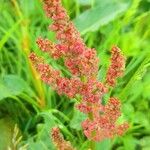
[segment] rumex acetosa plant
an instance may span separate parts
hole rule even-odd
[[[108,93],[110,88],[114,87],[116,84],[116,79],[122,75],[124,70],[125,63],[125,59],[121,53],[119,48],[115,46],[112,47],[111,52],[111,64],[107,71],[106,78],[105,82],[103,83],[97,79],[99,62],[95,49],[87,47],[84,42],[76,28],[70,20],[67,14],[65,9],[61,6],[61,0],[44,0],[44,8],[48,17],[52,19],[53,21],[49,28],[56,33],[57,43],[53,43],[48,39],[38,38],[37,43],[40,49],[44,52],[48,53],[53,59],[57,59],[61,58],[64,60],[64,64],[70,72],[71,76],[70,78],[64,77],[60,71],[55,69],[51,66],[45,63],[43,59],[34,53],[30,53],[30,58],[36,69],[39,73],[41,75],[41,79],[49,85],[56,91],[61,95],[64,94],[70,98],[74,98],[78,101],[75,107],[79,110],[88,115],[87,119],[82,122],[82,126],[85,136],[89,139],[93,141],[100,141],[106,138],[112,138],[116,135],[122,135],[126,131],[128,127],[128,123],[124,123],[120,125],[117,125],[116,122],[121,113],[120,109],[121,107],[120,101],[116,97],[111,97],[105,105],[102,104],[102,98],[104,94]]]

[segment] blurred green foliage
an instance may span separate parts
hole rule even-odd
[[[0,130],[1,134],[0,141],[0,149],[5,150],[10,146],[12,146],[13,128],[15,124],[18,124],[20,133],[23,137],[22,142],[19,143],[18,148],[28,143],[28,149],[35,150],[53,150],[54,148],[49,134],[52,127],[59,126],[65,138],[71,141],[74,146],[80,150],[88,150],[89,141],[84,136],[81,129],[80,123],[85,117],[84,115],[73,108],[75,101],[62,96],[58,96],[51,88],[41,82],[37,74],[29,61],[28,56],[31,51],[35,51],[38,55],[43,55],[38,48],[36,44],[36,38],[40,36],[47,37],[54,41],[56,36],[51,31],[47,32],[47,28],[51,21],[47,19],[43,11],[41,1],[39,0],[0,0]],[[110,55],[109,50],[113,44],[120,46],[126,58],[126,68],[124,77],[118,80],[118,86],[108,95],[114,95],[120,98],[122,102],[122,111],[123,115],[119,118],[118,123],[126,120],[130,123],[130,127],[127,133],[122,137],[117,137],[112,140],[106,140],[96,144],[96,150],[150,150],[150,0],[74,0],[63,0],[63,4],[71,18],[74,22],[88,46],[96,48],[100,59],[99,74],[99,79],[103,81],[109,64]],[[44,56],[53,66],[60,69],[67,75],[67,71],[64,67],[46,56]]]

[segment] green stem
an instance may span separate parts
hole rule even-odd
[[[90,150],[95,150],[95,142],[91,140],[90,143]],[[91,111],[88,115],[89,119],[92,120],[93,120],[93,113]],[[93,132],[93,134],[92,132],[93,136],[97,133]]]
[[[94,141],[90,141],[90,150],[95,150],[95,142]]]

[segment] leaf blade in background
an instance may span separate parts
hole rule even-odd
[[[82,129],[81,124],[82,121],[86,119],[86,115],[79,111],[80,110],[74,109],[74,114],[72,119],[70,123],[70,127],[73,129],[80,130]]]
[[[22,20],[21,19],[17,21],[6,33],[2,38],[1,40],[0,38],[0,50],[2,50],[2,48],[4,45],[8,40],[11,36],[12,34],[20,24]]]
[[[15,96],[16,96],[22,93],[22,92],[26,92],[31,95],[33,95],[33,92],[27,84],[23,79],[16,75],[6,75],[0,79],[0,100],[1,100],[8,97]]]
[[[31,137],[26,141],[29,146],[28,145],[28,150],[36,150],[34,149],[41,150],[50,150],[48,149],[54,150],[54,146],[52,142],[51,135],[50,137],[50,132],[53,126],[54,127],[56,124],[55,119],[53,115],[49,113],[43,112],[45,113],[41,114],[44,120],[44,123],[42,124],[38,124],[37,127],[37,132],[36,136],[33,136]]]
[[[110,150],[111,146],[111,140],[110,139],[106,139],[100,142],[96,142],[96,150]]]
[[[98,5],[97,7],[93,8],[90,9],[86,11],[77,17],[74,21],[74,22],[76,26],[82,35],[88,32],[89,31],[94,31],[98,30],[99,27],[105,25],[116,18],[119,15],[124,12],[128,8],[128,4],[126,3],[111,3],[111,2],[108,4]]]

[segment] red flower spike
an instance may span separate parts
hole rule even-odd
[[[76,108],[82,112],[86,114],[90,113],[92,110],[92,108],[91,107],[86,105],[86,104],[81,103],[81,104],[76,105]]]
[[[122,135],[128,128],[129,127],[127,123],[124,123],[120,125],[117,125],[115,124],[117,120],[120,115],[120,102],[115,98],[110,98],[109,103],[100,110],[102,110],[100,114],[95,116],[93,120],[88,119],[83,122],[82,125],[85,135],[90,139],[95,141],[99,141],[103,140],[107,138],[112,138],[116,135]],[[96,110],[92,109],[95,111],[97,111],[97,108]]]
[[[88,114],[89,118],[82,122],[82,126],[85,136],[91,140],[96,141],[100,141],[106,138],[112,138],[116,135],[121,135],[128,129],[128,124],[124,123],[120,125],[116,125],[117,120],[121,114],[121,104],[117,98],[110,98],[106,105],[102,105],[102,99],[103,95],[107,93],[109,89],[108,87],[110,86],[114,87],[116,83],[116,79],[122,75],[124,68],[125,64],[125,60],[123,56],[120,52],[119,48],[114,46],[111,51],[112,54],[111,59],[111,64],[109,68],[106,76],[106,80],[105,84],[97,80],[98,71],[99,65],[99,60],[96,53],[95,49],[87,47],[81,38],[79,33],[76,28],[71,21],[70,21],[65,9],[61,6],[61,0],[44,0],[44,8],[48,17],[53,20],[52,26],[51,24],[50,29],[56,33],[57,44],[54,43],[47,39],[38,38],[37,43],[39,47],[42,51],[47,53],[54,58],[58,59],[60,57],[64,59],[64,64],[71,73],[71,77],[68,78],[61,76],[61,72],[55,69],[51,66],[44,63],[43,59],[39,57],[32,53],[29,57],[37,70],[41,76],[41,79],[48,84],[61,95],[63,94],[71,98],[75,98],[80,97],[80,103],[75,107],[80,111],[84,113]],[[55,133],[59,134],[57,129],[51,132],[55,139]]]
[[[55,127],[53,128],[52,129],[51,134],[52,140],[55,145],[57,149],[58,150],[75,150],[75,148],[73,148],[73,147],[69,141],[64,140],[64,139],[61,133],[60,132],[59,128]]]
[[[112,46],[111,54],[112,52],[111,63],[111,64],[108,70],[106,78],[106,83],[111,86],[113,87],[114,85],[115,87],[116,81],[117,78],[122,76],[124,70],[125,64],[125,59],[121,53],[120,54],[120,50],[119,48],[114,46],[113,48]]]

